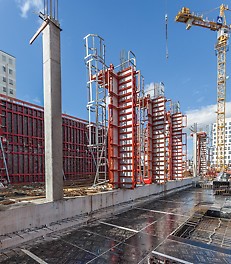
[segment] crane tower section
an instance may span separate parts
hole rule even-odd
[[[193,26],[197,26],[209,29],[213,31],[217,31],[217,42],[215,46],[217,57],[217,156],[216,154],[217,160],[217,168],[224,171],[225,163],[225,113],[226,91],[226,55],[229,36],[230,26],[226,24],[225,14],[225,10],[229,10],[228,7],[222,4],[220,7],[220,13],[216,22],[207,20],[209,19],[204,19],[202,15],[191,13],[189,8],[183,7],[181,11],[176,15],[175,21],[185,23],[186,25],[186,29],[189,30]]]
[[[215,48],[217,52],[217,166],[221,169],[223,170],[225,166],[225,113],[225,109],[226,87],[226,55],[228,38],[228,34],[223,31],[225,30],[221,29],[218,32],[218,40],[216,45]]]

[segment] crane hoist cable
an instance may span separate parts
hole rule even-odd
[[[169,56],[168,49],[168,16],[169,15],[165,14],[165,30],[166,44],[166,59],[167,61]]]
[[[169,57],[168,44],[168,21],[167,6],[167,0],[165,0],[165,47],[166,45],[165,49],[165,53],[166,59],[167,61]]]

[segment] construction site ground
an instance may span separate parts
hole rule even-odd
[[[132,207],[131,209],[106,219],[96,220],[84,226],[69,228],[61,232],[54,232],[35,240],[21,245],[16,248],[6,250],[0,253],[0,263],[95,263],[99,264],[108,263],[112,264],[117,263],[138,263],[142,264],[149,263],[202,263],[225,264],[231,263],[231,221],[230,217],[231,203],[231,196],[226,196],[214,195],[213,189],[191,188],[186,190],[154,200],[149,201]],[[225,217],[219,217],[222,210]]]
[[[45,183],[33,183],[29,184],[16,184],[10,185],[0,186],[0,206],[18,204],[21,202],[29,201],[37,199],[41,199],[45,198]],[[90,195],[104,191],[104,192],[108,190],[112,190],[112,187],[108,184],[101,185],[93,187],[93,181],[89,180],[87,181],[65,181],[64,188],[64,197],[70,197]]]

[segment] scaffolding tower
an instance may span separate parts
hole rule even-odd
[[[88,99],[87,107],[88,113],[88,140],[89,142],[88,146],[94,157],[96,166],[96,173],[94,181],[94,185],[101,184],[107,182],[108,163],[107,154],[107,135],[108,131],[107,129],[108,125],[107,114],[107,83],[105,79],[106,77],[105,73],[107,68],[105,62],[105,46],[103,38],[95,34],[89,34],[84,38],[85,42],[85,58],[84,58],[87,69],[88,81],[87,79]]]

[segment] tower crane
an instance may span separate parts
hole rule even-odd
[[[217,58],[217,117],[216,132],[217,138],[216,151],[217,149],[216,162],[217,168],[222,171],[224,170],[225,166],[225,113],[226,91],[226,55],[229,36],[231,26],[226,24],[225,11],[229,8],[223,4],[219,7],[220,13],[216,21],[209,21],[208,19],[204,19],[202,15],[198,15],[194,13],[190,12],[190,8],[183,7],[178,13],[175,18],[175,22],[181,22],[186,24],[186,29],[189,30],[192,26],[196,26],[206,28],[217,32],[217,41],[215,47]]]

